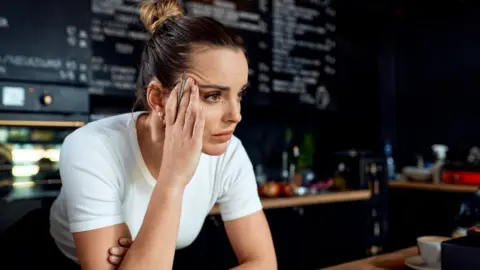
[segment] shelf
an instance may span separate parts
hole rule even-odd
[[[402,180],[393,181],[389,182],[389,188],[406,189],[412,189],[432,191],[453,192],[457,192],[474,193],[480,188],[477,186],[464,185],[446,184],[420,183],[416,182],[410,182]]]
[[[326,268],[326,270],[354,270],[381,269],[404,269],[404,262],[406,258],[413,256],[418,255],[418,247],[411,247],[390,253],[374,256],[364,259],[335,266]]]
[[[334,192],[322,194],[314,195],[293,197],[287,198],[282,198],[262,199],[263,209],[271,209],[291,207],[300,206],[320,204],[343,202],[352,201],[364,200],[368,200],[371,198],[371,194],[370,190],[360,190],[358,191],[354,191]],[[218,214],[220,213],[218,205],[215,205],[210,212],[210,214]]]

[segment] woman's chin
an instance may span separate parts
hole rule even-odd
[[[221,154],[225,153],[227,146],[227,142],[221,143],[217,143],[205,142],[204,140],[203,145],[202,152],[205,154],[213,156],[223,155]]]

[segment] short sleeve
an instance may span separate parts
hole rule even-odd
[[[227,150],[227,154],[222,162],[222,173],[224,185],[223,192],[217,201],[223,221],[227,221],[243,217],[252,214],[261,210],[262,206],[258,193],[258,190],[255,176],[252,164],[243,146],[237,138],[232,148]]]
[[[64,196],[65,207],[71,232],[78,232],[91,230],[119,224],[124,222],[123,218],[121,198],[123,187],[117,175],[121,172],[116,169],[115,162],[116,160],[100,137],[82,134],[75,134],[75,132],[66,138],[62,146],[60,154],[60,174],[62,182],[62,192]]]

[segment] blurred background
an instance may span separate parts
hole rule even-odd
[[[302,0],[214,1],[180,1],[189,16],[212,16],[237,32],[245,41],[250,70],[250,87],[242,106],[243,119],[235,134],[241,139],[255,167],[257,180],[273,235],[280,269],[316,269],[414,245],[418,235],[429,234],[450,235],[459,225],[460,218],[468,227],[476,222],[475,215],[463,216],[459,208],[473,197],[479,184],[480,132],[475,120],[479,115],[480,91],[476,90],[480,79],[480,2],[467,0],[423,1],[403,0]],[[138,0],[26,0],[22,1],[2,0],[0,7],[0,234],[5,232],[30,211],[49,208],[62,185],[58,170],[59,151],[66,135],[89,122],[133,110],[138,61],[144,42],[149,36],[139,21]],[[213,209],[199,237],[191,247],[183,250],[208,269],[223,269],[236,264],[217,211]],[[45,225],[38,224],[30,231],[45,229]]]

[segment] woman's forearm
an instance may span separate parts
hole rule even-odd
[[[119,269],[124,270],[128,269],[145,270],[155,269],[156,270],[170,269],[172,268],[180,219],[184,187],[180,186],[163,186],[157,183],[152,194],[142,225],[135,240],[125,256]]]

